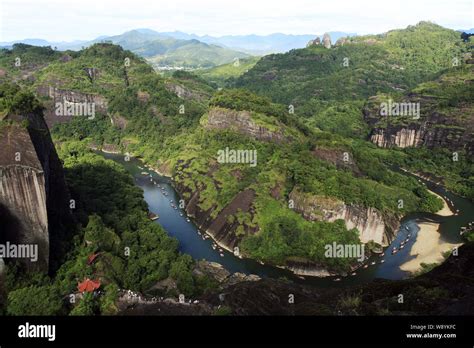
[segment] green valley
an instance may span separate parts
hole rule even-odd
[[[136,31],[75,51],[60,51],[21,44],[0,51],[0,129],[3,139],[9,139],[19,123],[24,130],[21,141],[39,153],[45,147],[36,131],[49,138],[49,128],[64,173],[65,183],[76,207],[70,211],[73,226],[55,271],[27,273],[19,263],[6,264],[3,313],[10,315],[107,315],[120,313],[125,289],[155,297],[205,298],[225,288],[216,271],[210,275],[201,262],[180,251],[180,243],[150,218],[160,219],[147,204],[151,198],[137,186],[141,181],[115,162],[103,158],[97,150],[141,159],[146,167],[140,167],[142,177],[156,186],[153,170],[169,179],[180,200],[167,197],[163,201],[197,226],[201,237],[209,236],[221,256],[241,258],[288,270],[300,277],[330,278],[339,281],[377,263],[380,257],[401,252],[407,242],[397,240],[404,218],[420,215],[433,216],[443,209],[445,201],[430,193],[430,186],[401,169],[426,176],[468,200],[474,199],[473,129],[474,71],[471,41],[464,41],[459,33],[426,21],[415,25],[381,34],[343,38],[328,48],[313,41],[305,48],[258,57],[194,40],[179,40]],[[103,296],[80,295],[76,304],[60,300],[74,293],[84,279],[99,279]],[[418,104],[420,115],[382,115],[381,108],[386,102]],[[328,245],[363,245],[366,255],[339,257],[327,256]],[[58,104],[93,106],[94,115],[58,115]],[[205,314],[228,313],[227,307],[208,302],[198,310]],[[48,155],[39,154],[47,194],[49,185]],[[177,66],[196,70],[159,74],[154,68]],[[352,297],[338,304],[344,313],[351,313]],[[35,306],[35,298],[41,298],[45,305]],[[17,143],[4,140],[11,147]],[[387,248],[397,241],[398,247]]]

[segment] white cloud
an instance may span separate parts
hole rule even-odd
[[[191,33],[216,35],[239,34],[267,34],[277,32],[297,34],[313,34],[336,30],[363,34],[384,32],[390,29],[405,27],[423,20],[430,20],[441,25],[455,29],[473,28],[473,2],[469,0],[397,0],[326,0],[322,1],[308,0],[236,0],[232,1],[216,0],[184,0],[162,1],[130,0],[82,0],[77,2],[60,0],[0,0],[1,7],[0,42],[28,38],[44,38],[50,40],[92,39],[100,35],[112,35],[136,28],[148,28],[160,31],[171,31],[178,30]]]

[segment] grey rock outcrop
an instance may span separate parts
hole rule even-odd
[[[51,102],[44,103],[46,108],[44,115],[45,121],[50,129],[55,123],[65,123],[70,121],[74,116],[62,116],[56,114],[56,103],[64,103],[64,102],[76,104],[81,104],[86,103],[89,105],[93,104],[95,113],[107,114],[108,104],[106,98],[100,95],[90,94],[69,90],[60,89],[55,87],[42,85],[37,88],[37,95],[51,98]]]
[[[174,83],[167,82],[165,85],[165,88],[176,95],[180,98],[187,100],[192,100],[203,101],[209,99],[210,96],[204,93],[194,91],[181,85]]]
[[[342,46],[347,43],[348,43],[348,39],[346,37],[342,37],[340,38],[336,41],[335,46]]]
[[[114,113],[116,114],[110,116],[111,124],[118,128],[122,130],[124,130],[126,129],[128,124],[128,120],[119,114],[118,113]]]
[[[36,114],[24,115],[26,116],[12,115],[7,116],[9,123],[3,125],[0,129],[0,197],[0,243],[35,244],[38,248],[38,260],[32,263],[30,259],[22,259],[18,260],[29,270],[38,271],[55,270],[64,249],[64,244],[72,231],[72,219],[69,207],[69,193],[65,182],[63,170],[42,115]],[[21,124],[24,120],[28,120],[28,127]]]
[[[327,33],[326,32],[323,36],[322,43],[324,46],[324,47],[329,49],[332,46],[331,41],[330,35]]]
[[[321,41],[319,37],[316,37],[314,40],[310,40],[307,45],[307,47],[316,46],[321,45]]]
[[[274,131],[269,129],[266,127],[259,125],[253,120],[249,111],[241,111],[219,108],[214,108],[209,111],[208,115],[207,124],[204,126],[209,129],[230,129],[245,135],[247,135],[259,140],[276,142],[279,143],[291,140],[285,136],[281,130]]]
[[[386,247],[393,239],[394,232],[398,229],[398,219],[392,218],[384,217],[381,212],[374,208],[370,207],[367,208],[358,206],[348,205],[338,199],[301,193],[296,188],[290,193],[289,198],[293,201],[295,211],[301,213],[305,219],[312,221],[322,221],[333,222],[340,219],[344,220],[347,228],[350,229],[356,228],[359,232],[359,237],[362,243],[367,243],[371,241]]]
[[[95,68],[84,68],[84,70],[88,77],[91,83],[93,83],[100,75],[100,73],[99,69]]]
[[[465,150],[470,154],[474,153],[474,119],[471,117],[454,117],[436,111],[436,107],[429,106],[433,101],[426,97],[419,99],[412,99],[415,101],[421,101],[421,115],[419,119],[407,118],[400,120],[395,116],[380,116],[379,106],[373,103],[369,103],[364,110],[364,117],[366,121],[372,129],[369,137],[370,141],[380,147],[387,148],[395,147],[400,148],[417,147],[424,146],[431,149],[440,147],[449,149],[453,151]],[[381,117],[388,117],[387,122],[381,124]],[[468,110],[468,104],[464,107]],[[460,108],[460,113],[464,111]]]
[[[252,207],[255,196],[255,191],[248,189],[237,194],[229,204],[220,211],[216,212],[216,206],[214,205],[210,208],[206,210],[202,209],[199,203],[201,198],[201,194],[200,190],[193,190],[182,183],[177,183],[177,189],[182,194],[186,193],[190,195],[190,199],[186,201],[186,205],[185,209],[188,215],[192,217],[199,228],[209,234],[219,246],[231,252],[238,246],[241,241],[243,236],[237,234],[237,229],[240,225],[237,221],[229,222],[228,218],[238,212],[247,213],[252,214]],[[245,234],[255,233],[256,229],[244,225]]]
[[[21,260],[33,270],[48,270],[49,250],[48,221],[46,202],[45,180],[43,168],[36,155],[35,149],[27,130],[18,125],[2,129],[1,136],[1,141],[2,154],[0,158],[0,213],[2,225],[0,237],[3,243],[38,245],[38,260],[34,263],[29,260]]]

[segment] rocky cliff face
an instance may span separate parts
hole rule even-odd
[[[330,35],[327,33],[326,32],[323,36],[323,38],[322,42],[325,48],[329,49],[330,47],[331,49],[331,44],[332,46]]]
[[[0,146],[2,150],[0,154],[0,214],[2,222],[2,228],[0,232],[0,241],[18,244],[38,244],[38,261],[33,263],[26,261],[24,263],[28,269],[45,271],[55,269],[63,250],[63,243],[71,232],[70,228],[72,223],[69,207],[69,197],[64,178],[63,169],[50,137],[48,129],[41,115],[32,114],[25,116],[8,116],[9,123],[3,123],[0,128]],[[29,126],[24,126],[20,121],[27,121]]]
[[[111,124],[120,129],[121,130],[125,130],[127,127],[129,121],[127,119],[120,115],[116,113],[116,114],[110,116]]]
[[[21,260],[32,269],[39,270],[48,268],[49,260],[49,242],[44,171],[38,159],[35,155],[35,149],[27,130],[17,125],[3,128],[1,132],[1,143],[2,151],[0,165],[0,214],[2,223],[0,239],[2,244],[8,242],[16,244],[38,244],[38,261],[34,263],[29,260]]]
[[[237,234],[237,229],[239,226],[238,220],[230,223],[228,217],[238,212],[254,214],[253,205],[255,197],[255,192],[249,189],[239,192],[230,203],[216,214],[217,205],[213,205],[209,210],[204,210],[199,206],[201,190],[193,190],[187,186],[180,180],[176,185],[176,189],[182,196],[186,193],[190,197],[186,202],[185,208],[187,215],[191,216],[200,229],[207,232],[221,247],[233,252],[234,248],[238,246],[243,236]],[[244,226],[245,233],[255,233],[257,229]]]
[[[321,41],[319,37],[317,37],[313,40],[311,40],[307,43],[307,47],[316,46],[317,46],[321,45]]]
[[[464,65],[463,69],[454,69],[443,74],[435,80],[420,85],[413,91],[394,101],[386,97],[375,96],[370,98],[363,110],[364,118],[372,129],[370,140],[378,146],[386,148],[395,147],[403,148],[424,146],[432,149],[441,147],[454,151],[465,150],[470,154],[474,154],[474,121],[473,86],[474,66],[467,61],[462,63]]]
[[[187,100],[194,100],[202,102],[208,99],[209,99],[209,95],[204,94],[206,93],[201,93],[187,88],[181,85],[174,83],[168,82],[165,84],[165,88],[169,91],[175,94],[180,98]]]
[[[324,33],[324,34],[321,41],[320,37],[316,37],[314,40],[311,40],[308,42],[306,47],[318,46],[321,45],[328,49],[332,47],[331,39],[330,35],[328,33]]]
[[[234,248],[238,246],[242,238],[236,234],[237,227],[239,226],[238,222],[229,223],[227,218],[232,215],[240,211],[244,213],[251,211],[253,201],[256,193],[252,190],[245,190],[236,195],[232,201],[213,218],[212,215],[216,208],[215,206],[205,211],[199,207],[200,191],[195,191],[186,205],[185,209],[188,215],[192,217],[200,229],[206,231],[221,247],[233,252]],[[180,193],[191,192],[188,188],[178,184],[178,190]],[[246,227],[246,233],[254,233],[255,230],[251,231]]]
[[[370,141],[380,147],[388,148],[393,147],[397,147],[401,148],[425,146],[429,148],[434,148],[441,147],[450,149],[454,151],[456,150],[465,149],[470,153],[474,153],[474,139],[471,133],[462,127],[458,127],[441,115],[432,115],[429,120],[422,123],[418,123],[414,122],[407,125],[390,125],[385,128],[374,128],[370,136]]]
[[[281,130],[274,131],[269,129],[269,128],[258,124],[253,120],[250,112],[246,111],[241,111],[219,108],[213,108],[208,112],[207,124],[203,125],[208,129],[231,129],[239,133],[250,136],[256,139],[264,141],[283,142],[287,141],[290,139],[285,136]]]
[[[376,209],[369,207],[369,208],[347,205],[343,202],[333,198],[311,195],[299,192],[296,188],[289,195],[290,200],[294,203],[294,209],[298,212],[302,214],[305,219],[312,221],[324,221],[333,222],[340,219],[344,220],[348,229],[357,228],[361,242],[366,243],[372,241],[383,246],[388,246],[393,239],[395,233],[398,228],[398,219],[385,217]]]
[[[88,94],[74,91],[60,89],[55,87],[47,86],[39,86],[36,93],[40,96],[51,98],[51,103],[45,103],[46,109],[44,113],[44,118],[49,128],[50,128],[55,124],[69,122],[73,116],[60,116],[56,114],[56,109],[55,107],[56,103],[63,103],[65,100],[67,103],[80,104],[86,103],[89,105],[94,105],[94,109],[96,113],[100,113],[107,114],[108,105],[107,100],[103,97],[99,95]]]
[[[239,223],[228,223],[227,217],[236,214],[238,211],[249,212],[255,197],[255,192],[249,189],[243,191],[236,195],[232,201],[222,210],[207,228],[207,232],[217,241],[231,250],[238,245],[240,239],[235,233]]]
[[[333,288],[325,288],[274,279],[264,279],[257,281],[244,281],[219,290],[206,293],[200,300],[199,305],[160,304],[136,305],[131,309],[122,311],[121,315],[173,315],[184,314],[189,315],[210,314],[219,306],[225,306],[230,309],[232,315],[326,315],[369,315],[373,316],[390,315],[470,315],[474,310],[474,301],[472,296],[474,285],[469,281],[459,281],[472,279],[474,275],[472,264],[474,257],[474,243],[461,246],[458,256],[450,256],[446,262],[429,273],[413,278],[395,281],[389,280],[377,280],[364,285]],[[349,298],[355,298],[360,301],[351,306],[347,304]],[[404,303],[399,303],[397,299],[399,294],[404,294]],[[290,294],[294,299],[294,303],[289,303]]]
[[[417,147],[423,144],[422,135],[420,131],[416,129],[401,128],[394,134],[390,134],[389,131],[382,129],[377,129],[372,133],[370,138],[371,142],[377,145],[377,146],[385,148],[394,147],[404,148],[409,147]]]

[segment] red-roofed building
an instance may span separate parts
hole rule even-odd
[[[99,280],[91,280],[88,278],[82,282],[78,284],[78,290],[83,293],[84,292],[92,292],[99,288],[100,286],[101,285]]]

